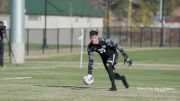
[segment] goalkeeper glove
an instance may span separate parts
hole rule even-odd
[[[131,66],[132,64],[132,60],[130,58],[126,57],[124,57],[124,65],[128,64],[126,65]]]

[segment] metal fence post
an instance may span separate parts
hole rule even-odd
[[[122,28],[120,26],[119,38],[119,45],[121,45],[121,38]]]
[[[57,29],[57,53],[59,53],[59,40],[60,42],[59,37],[60,29]]]
[[[130,36],[129,35],[130,38],[130,48],[132,48],[132,27],[130,27],[130,34],[129,32]]]
[[[151,26],[151,39],[150,46],[152,47],[153,36],[152,32],[153,34],[152,28]]]
[[[142,43],[143,39],[142,41],[143,31],[143,27],[140,27],[140,47],[142,47]]]
[[[169,39],[170,37],[169,44],[170,48],[172,44],[172,42],[171,44],[172,37],[171,33],[172,35],[172,30],[170,28],[170,35]]]
[[[8,47],[8,52],[9,58],[11,54],[10,47],[11,49],[11,44],[9,44]],[[11,31],[11,29],[9,29],[9,30],[9,34],[8,39],[9,37],[9,43],[11,39],[10,35]],[[8,42],[7,41],[7,43],[8,43]],[[11,63],[11,60],[10,61]]]
[[[179,48],[180,46],[180,27],[179,29]]]
[[[29,29],[27,29],[27,42],[26,47],[27,57],[29,54]]]
[[[70,49],[72,53],[73,49],[73,28],[71,28],[71,49]]]
[[[45,51],[45,29],[43,29],[43,34],[42,38],[43,38],[42,48],[42,52],[44,55]]]
[[[84,33],[85,31],[84,36],[83,40],[84,38],[84,51],[86,51],[86,28],[84,28]]]

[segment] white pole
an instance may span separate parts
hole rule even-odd
[[[161,22],[163,17],[162,16],[162,11],[163,13],[162,8],[163,0],[160,0],[160,14],[159,18],[160,16],[160,20]]]
[[[15,60],[19,64],[24,63],[24,58],[25,44],[24,39],[25,27],[24,29],[25,23],[25,0],[11,0],[11,25],[10,42],[11,46],[13,54],[14,54],[15,59],[12,58],[11,58],[11,62],[14,63],[15,63]],[[11,56],[12,57],[12,53]]]
[[[83,49],[84,37],[84,29],[81,29],[81,36],[77,39],[81,40],[81,45],[80,58],[80,68],[82,68],[83,56]]]

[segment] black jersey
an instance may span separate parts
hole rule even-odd
[[[101,58],[104,59],[102,58],[107,58],[111,55],[113,54],[117,54],[117,50],[119,50],[122,54],[123,56],[127,57],[127,55],[123,50],[123,48],[119,46],[119,45],[108,39],[102,38],[97,39],[99,40],[99,43],[98,44],[94,44],[90,43],[88,46],[87,52],[88,50],[89,61],[88,66],[89,70],[92,70],[93,66],[93,59],[94,61],[93,56],[94,51],[100,54]]]
[[[0,42],[4,41],[3,40],[3,35],[4,33],[1,29],[0,32]]]
[[[115,43],[111,41],[112,40],[101,38],[99,38],[99,44],[94,44],[90,43],[88,46],[88,51],[89,55],[92,55],[91,52],[95,52],[94,51],[100,54],[101,57],[107,57],[112,54],[115,53],[117,53],[116,48],[117,50],[117,44],[113,44]]]

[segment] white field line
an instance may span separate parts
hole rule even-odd
[[[0,78],[0,80],[14,80],[27,79],[31,79],[33,77],[3,77],[5,78]]]
[[[136,66],[151,67],[179,67],[180,69],[180,64],[143,64],[145,63],[141,64],[139,63],[135,63],[131,66]],[[34,61],[29,61],[29,63],[33,63],[48,64],[53,64],[68,65],[78,65],[81,63],[77,62],[64,62],[52,61],[48,62],[50,61],[36,61],[38,62]],[[97,62],[93,64],[97,65],[103,65],[103,64],[99,62]],[[125,66],[121,63],[119,63],[116,65],[124,67]],[[83,62],[83,65],[87,65],[88,63],[87,62]]]
[[[0,70],[18,69],[42,69],[51,68],[51,69],[54,68],[59,68],[60,66],[63,67],[61,66],[67,67],[71,67],[80,68],[79,65],[81,63],[77,62],[67,62],[51,61],[29,61],[26,63],[34,64],[33,68],[31,65],[30,68],[27,67],[29,66],[21,67],[15,67],[11,68],[13,67],[9,68],[8,67],[4,68],[0,68]],[[142,64],[134,63],[133,65],[128,67],[129,66],[124,66],[123,63],[119,63],[115,66],[117,69],[120,68],[137,69],[155,69],[170,70],[180,70],[180,64]],[[104,68],[103,63],[99,62],[95,62],[94,64],[94,68]],[[83,68],[87,68],[88,64],[87,62],[83,62]],[[39,64],[47,64],[47,66],[39,66]],[[49,66],[50,65],[52,66]]]

